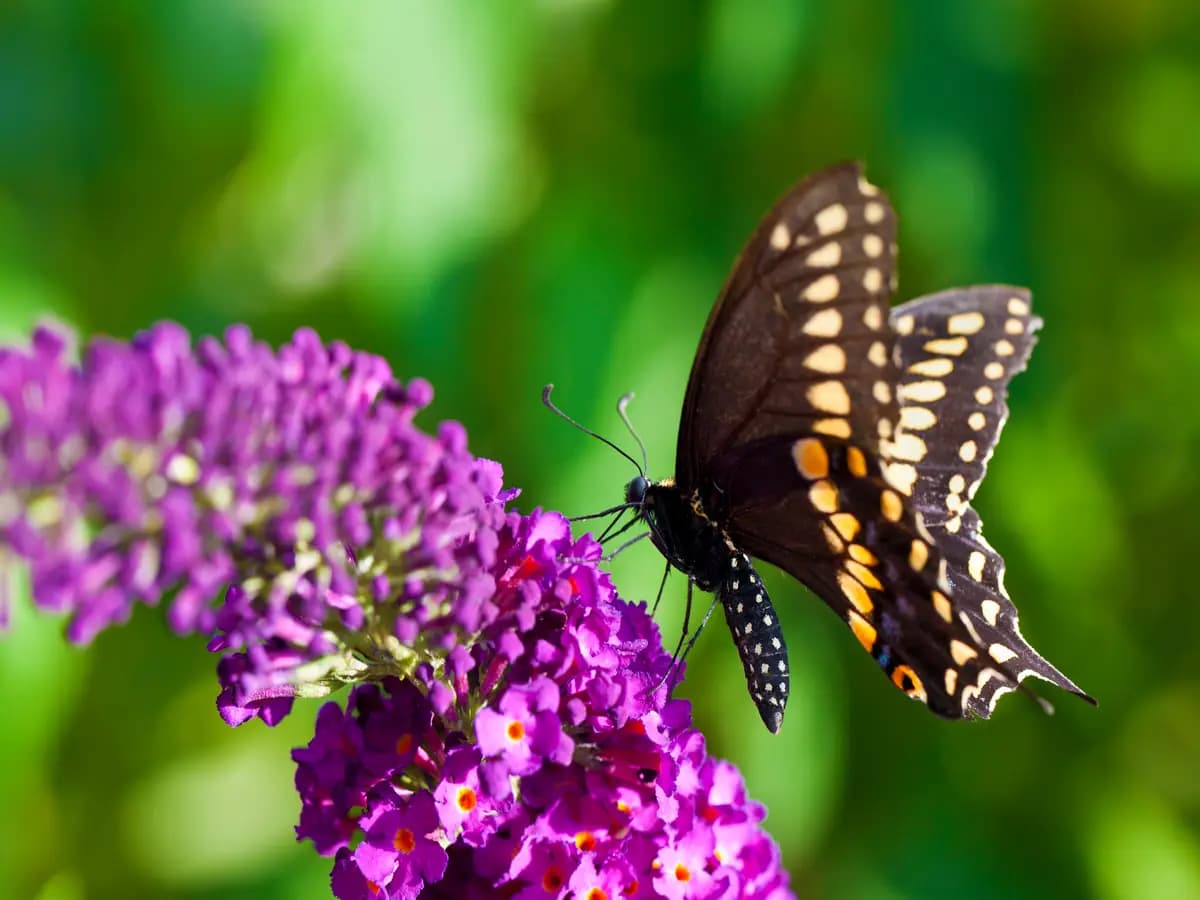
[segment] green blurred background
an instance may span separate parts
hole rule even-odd
[[[92,333],[126,336],[164,317],[209,334],[240,320],[276,344],[302,324],[389,358],[401,376],[426,375],[439,391],[431,416],[466,422],[476,452],[502,460],[521,503],[581,513],[615,502],[631,472],[624,461],[550,417],[538,403],[541,385],[555,381],[559,403],[589,424],[624,439],[612,406],[629,389],[656,475],[670,474],[679,404],[697,338],[730,262],[768,204],[799,176],[834,161],[861,157],[900,209],[902,298],[966,282],[1028,283],[1046,323],[1031,369],[1014,383],[1013,415],[977,504],[1009,565],[1008,583],[1033,643],[1102,701],[1098,711],[1060,695],[1055,718],[1014,697],[986,724],[938,722],[885,683],[840,623],[786,576],[767,573],[792,649],[794,694],[782,735],[770,737],[756,720],[731,643],[718,622],[696,647],[685,687],[714,752],[736,761],[763,800],[800,896],[847,898],[1200,898],[1200,683],[1196,671],[1196,559],[1200,409],[1200,11],[1191,0],[827,3],[800,0],[285,3],[226,0],[99,4],[46,0],[5,4],[0,12],[0,338],[19,342],[47,314]],[[215,660],[145,611],[83,653],[63,646],[60,622],[34,619],[20,603],[13,634],[0,645],[0,897],[319,897],[329,864],[291,839],[296,810],[288,748],[307,740],[315,703],[276,728],[225,729],[213,710]],[[644,544],[613,566],[626,598],[652,596],[662,561]],[[669,584],[663,628],[676,634],[684,582]]]

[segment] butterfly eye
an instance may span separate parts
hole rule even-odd
[[[625,496],[626,502],[640,505],[644,502],[649,483],[647,479],[641,476],[637,476],[628,483],[625,490]]]

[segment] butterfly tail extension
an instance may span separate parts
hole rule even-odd
[[[738,553],[731,557],[729,570],[718,590],[718,596],[745,672],[749,692],[766,727],[773,733],[777,733],[781,727],[790,689],[790,672],[786,645],[778,616],[761,580],[746,555]]]
[[[971,715],[988,718],[999,697],[1014,689],[1030,676],[1044,680],[1094,705],[1096,701],[1033,648],[1021,633],[1015,608],[1003,583],[1004,561],[983,537],[977,513],[971,508],[963,513],[964,528],[957,534],[938,535],[939,550],[947,561],[947,574],[954,597],[961,606],[959,615],[979,647],[984,648],[994,663],[1001,663],[1011,677],[991,677],[964,692],[964,702]],[[1054,709],[1041,698],[1032,695],[1050,713]]]

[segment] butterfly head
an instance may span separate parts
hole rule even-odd
[[[638,475],[629,482],[625,488],[625,501],[630,504],[634,504],[640,507],[645,503],[646,495],[647,491],[650,487],[650,483],[646,477]]]
[[[640,473],[625,485],[625,504],[635,508],[642,517],[652,517],[655,511],[662,511],[664,507],[689,506],[689,502],[678,488],[673,478],[668,478],[657,481],[651,481]]]

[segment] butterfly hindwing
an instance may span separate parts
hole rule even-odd
[[[980,286],[942,292],[905,303],[892,311],[890,319],[895,336],[894,358],[898,369],[899,425],[895,439],[884,450],[890,459],[885,474],[901,490],[912,495],[930,528],[944,524],[948,531],[957,530],[956,511],[973,497],[1007,417],[1007,384],[1026,365],[1042,320],[1032,315],[1028,290],[1005,286]]]
[[[757,460],[747,460],[743,472],[772,472],[773,461],[785,455],[791,467],[790,481],[777,473],[770,477],[777,489],[773,496],[731,509],[728,521],[729,535],[739,547],[786,570],[816,593],[846,622],[857,639],[897,687],[941,716],[955,718],[964,716],[963,687],[977,684],[994,665],[980,649],[971,625],[958,615],[938,546],[909,501],[884,478],[878,460],[857,447],[824,437],[803,437],[784,447],[759,446]],[[736,481],[730,483],[732,494],[742,493]],[[807,541],[810,524],[818,538]]]
[[[976,680],[962,685],[963,711],[986,718],[1000,696],[1031,674],[1086,698],[1086,694],[1034,650],[1020,634],[1016,609],[1003,585],[1004,560],[983,538],[980,517],[970,506],[1007,417],[1007,386],[1012,377],[1026,366],[1041,321],[1031,313],[1030,295],[1025,289],[997,285],[957,289],[910,301],[892,311],[891,322],[896,335],[895,358],[899,372],[900,423],[892,444],[886,447],[885,475],[897,489],[911,491],[911,501],[945,559],[954,612],[971,631],[970,647],[989,664],[980,666]]]

